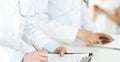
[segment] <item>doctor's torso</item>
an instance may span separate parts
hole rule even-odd
[[[120,32],[118,31],[120,28],[118,25],[105,15],[106,14],[101,13],[97,13],[96,18],[95,24],[96,28],[95,32],[101,32],[115,34]],[[97,5],[103,9],[114,15],[115,13],[116,8],[119,7],[120,3],[119,5],[120,1],[118,0],[90,0],[90,8],[91,8],[95,5]]]

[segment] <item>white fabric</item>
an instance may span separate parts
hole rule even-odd
[[[14,54],[14,50],[4,47],[0,46],[0,62],[10,62],[11,59],[13,54]]]
[[[21,54],[17,53],[19,54],[15,54],[14,53],[16,52],[13,50],[11,50],[13,49],[14,49],[17,50],[21,49],[22,45],[21,42],[23,41],[17,38],[19,29],[19,24],[16,18],[16,0],[10,0],[12,1],[8,0],[1,0],[0,3],[0,62],[12,62],[11,59],[12,58],[13,56],[13,54],[15,55],[18,56],[13,58],[15,59],[12,59],[13,60],[17,62],[21,62],[22,60],[22,58],[24,54],[25,53]],[[6,47],[1,47],[4,46]],[[9,48],[7,48],[8,46]],[[11,49],[9,49],[11,48],[13,48]]]
[[[16,1],[15,0],[11,1],[7,0],[6,2],[6,0],[2,0],[0,3],[0,8],[1,6],[0,11],[1,9],[0,14],[0,45],[9,47],[17,49],[19,49],[21,45],[21,40],[19,40],[17,39],[17,35],[16,35],[18,32],[19,27],[18,24],[17,20],[15,20],[15,14],[16,16],[15,11],[16,13],[15,9],[16,9],[15,3]]]
[[[17,52],[14,50],[6,47],[0,46],[0,62],[22,62],[22,59],[25,54],[26,53],[21,52]]]
[[[99,13],[97,16],[95,23],[96,29],[93,31],[97,32],[101,32],[115,34],[120,33],[120,32],[119,29],[120,31],[120,26],[119,26],[114,22],[107,17],[106,15],[102,14]],[[115,13],[115,9],[119,7],[120,7],[120,1],[118,0],[105,0],[105,2],[103,3],[99,1],[101,0],[90,0],[90,9],[94,6],[92,5],[97,5],[110,13],[114,15]]]
[[[53,42],[54,43],[47,43],[43,49],[46,50],[48,50],[49,53],[53,53],[56,49],[57,48],[61,46],[57,43]]]
[[[48,13],[49,17],[51,20],[55,20],[56,21],[64,24],[73,26],[79,28],[81,28],[81,23],[82,25],[81,21],[82,15],[81,17],[82,12],[81,14],[82,5],[81,4],[83,3],[82,0],[55,0],[57,1],[53,0],[48,0]]]
[[[15,52],[12,57],[10,61],[11,62],[22,62],[23,58],[25,54],[24,52]]]
[[[14,19],[14,15],[10,15],[13,14],[14,14],[15,11],[12,9],[15,9],[13,5],[14,5],[13,2],[12,0],[12,2],[10,1],[7,2],[2,0],[0,3],[0,8],[1,6],[0,11],[1,9],[0,15],[1,19],[0,17],[0,24],[1,22],[0,26],[1,24],[0,29],[1,32],[0,35],[2,34],[10,36],[14,36],[16,31],[17,31],[16,26],[17,26],[16,23],[16,21]],[[8,11],[9,9],[9,13]],[[16,25],[15,27],[14,25],[15,25]],[[6,6],[6,4],[7,4],[7,5]],[[9,8],[9,6],[10,6],[10,7]],[[9,20],[11,21],[8,21]],[[10,32],[10,30],[11,30],[11,31]],[[2,37],[2,36],[1,35],[1,37]]]
[[[75,39],[76,38],[77,28],[74,28],[75,27],[69,26],[69,25],[65,25],[65,24],[59,23],[60,21],[66,21],[66,20],[69,21],[71,18],[72,20],[75,19],[76,21],[79,21],[79,18],[76,18],[79,17],[79,12],[78,12],[78,15],[76,11],[79,11],[79,8],[78,8],[79,6],[78,6],[79,4],[78,4],[79,1],[78,0],[76,0],[76,2],[74,2],[74,5],[72,6],[72,5],[70,5],[73,1],[69,1],[69,0],[55,0],[53,1],[53,0],[19,0],[20,1],[20,12],[25,19],[26,20],[28,21],[26,22],[26,26],[25,26],[26,27],[24,31],[24,36],[23,37],[25,41],[27,41],[30,44],[32,43],[30,41],[34,41],[40,49],[44,47],[47,43],[54,42],[54,40],[50,39],[53,38],[57,40],[60,40],[60,41],[65,41],[69,43],[69,41],[72,41],[73,42]],[[65,13],[68,14],[68,15],[66,15],[66,17],[68,16],[68,19],[67,18],[62,20],[63,17],[62,17],[62,15],[59,15],[60,11],[58,13],[56,13],[56,16],[58,16],[61,17],[59,20],[58,19],[55,19],[54,18],[52,19],[52,17],[49,16],[54,16],[54,15],[50,15],[50,12],[51,12],[52,14],[54,14],[54,11],[52,12],[52,9],[48,9],[48,8],[54,8],[54,9],[61,8],[63,11],[61,11],[62,13],[61,14],[62,14],[68,10],[71,9],[70,7],[68,7],[70,5],[70,6],[72,6],[72,8],[76,8],[75,10],[73,10],[74,12]],[[60,5],[63,5],[66,6],[65,8],[62,8],[63,6],[60,6]],[[56,5],[55,5],[56,7],[53,7],[54,3],[56,3]],[[66,6],[66,3],[70,4],[68,6]],[[49,4],[52,5],[50,7],[46,7],[49,6]],[[63,4],[63,2],[65,3]],[[77,4],[75,4],[77,2]],[[68,15],[70,15],[69,17]],[[69,10],[72,11],[72,10]],[[57,18],[57,17],[54,17]],[[68,9],[66,10],[66,9]],[[69,14],[69,13],[71,13]],[[71,22],[71,23],[73,23]],[[77,1],[78,1],[78,2]],[[68,3],[69,2],[69,3]],[[59,3],[59,4],[58,3]],[[58,4],[58,5],[57,4]],[[75,6],[75,7],[74,7]],[[68,7],[68,8],[67,7]],[[65,9],[65,10],[64,10]],[[56,10],[55,11],[56,11]],[[50,11],[50,12],[49,11]],[[77,15],[76,15],[77,14]],[[73,15],[73,16],[72,16]],[[73,18],[72,18],[73,17]],[[61,19],[61,20],[60,20]],[[76,25],[77,25],[77,24]]]

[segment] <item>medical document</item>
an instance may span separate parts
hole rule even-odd
[[[75,54],[73,53],[69,53],[71,54],[66,54],[62,57],[58,54],[49,54],[48,57],[48,62],[88,62],[90,58],[88,58],[89,54],[85,53],[87,54],[80,53],[76,53]],[[85,59],[85,60],[84,61],[84,59]]]

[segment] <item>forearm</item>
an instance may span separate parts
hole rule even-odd
[[[95,21],[96,19],[96,15],[97,15],[95,11],[93,9],[91,16],[91,20]]]
[[[103,12],[103,13],[114,22],[117,22],[115,23],[120,24],[120,18],[117,16],[110,13],[106,11]]]
[[[97,14],[93,7],[91,7],[90,12],[90,18],[93,22],[94,21],[96,20],[96,16]]]

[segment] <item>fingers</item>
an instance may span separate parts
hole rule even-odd
[[[58,47],[55,51],[55,53],[60,54],[60,56],[63,56],[67,51],[67,49],[63,47]]]
[[[97,34],[99,38],[106,38],[110,41],[114,40],[113,39],[111,36],[103,33],[96,33],[96,36]]]
[[[41,56],[47,57],[48,56],[48,52],[46,51],[38,51],[38,54]]]
[[[101,40],[98,40],[97,44],[103,45],[101,44],[103,44]]]
[[[101,34],[100,36],[98,35],[93,33],[93,32],[85,30],[79,30],[77,34],[77,38],[80,40],[81,40],[87,44],[87,45],[92,44],[102,44],[102,42],[101,42],[99,37],[103,36]],[[111,36],[107,37],[110,38],[110,37]],[[98,34],[99,34],[99,33],[98,32]]]
[[[39,58],[38,59],[42,62],[47,62],[48,61],[48,57],[39,56]]]
[[[94,38],[92,39],[88,39],[89,41],[88,45],[91,44],[102,44],[101,40],[97,39],[98,38]]]
[[[98,5],[94,5],[95,8],[99,9],[99,6]]]
[[[37,59],[41,62],[48,62],[48,53],[45,51],[35,51],[36,57],[37,55],[36,59]]]
[[[60,51],[60,56],[63,56],[66,52],[67,50],[65,48],[61,48],[63,49]]]
[[[111,42],[112,40],[113,42],[113,38],[110,36],[106,34],[102,33],[96,33],[97,37],[100,39],[103,44],[106,44]]]
[[[111,41],[114,39],[110,36],[105,34],[103,35]]]
[[[23,58],[23,62],[48,62],[48,53],[45,51],[36,51],[29,53],[25,54]]]
[[[48,62],[48,57],[44,57],[37,54],[38,55],[33,56],[32,60],[33,59],[36,60],[40,62]]]
[[[88,45],[90,44],[94,44],[95,41],[91,40],[93,39],[88,39],[89,42]]]
[[[99,6],[95,5],[94,6],[94,10],[97,11],[100,9]]]
[[[88,39],[91,45],[92,44],[99,44],[100,42],[99,43],[99,38],[94,34],[90,37],[88,38],[90,39]]]
[[[89,40],[85,42],[87,44],[85,45],[90,45],[91,43],[90,44],[91,40]]]
[[[92,44],[103,44],[101,40],[100,40],[98,36],[97,37],[95,33],[93,36],[89,37],[89,39],[88,39],[91,45]]]

